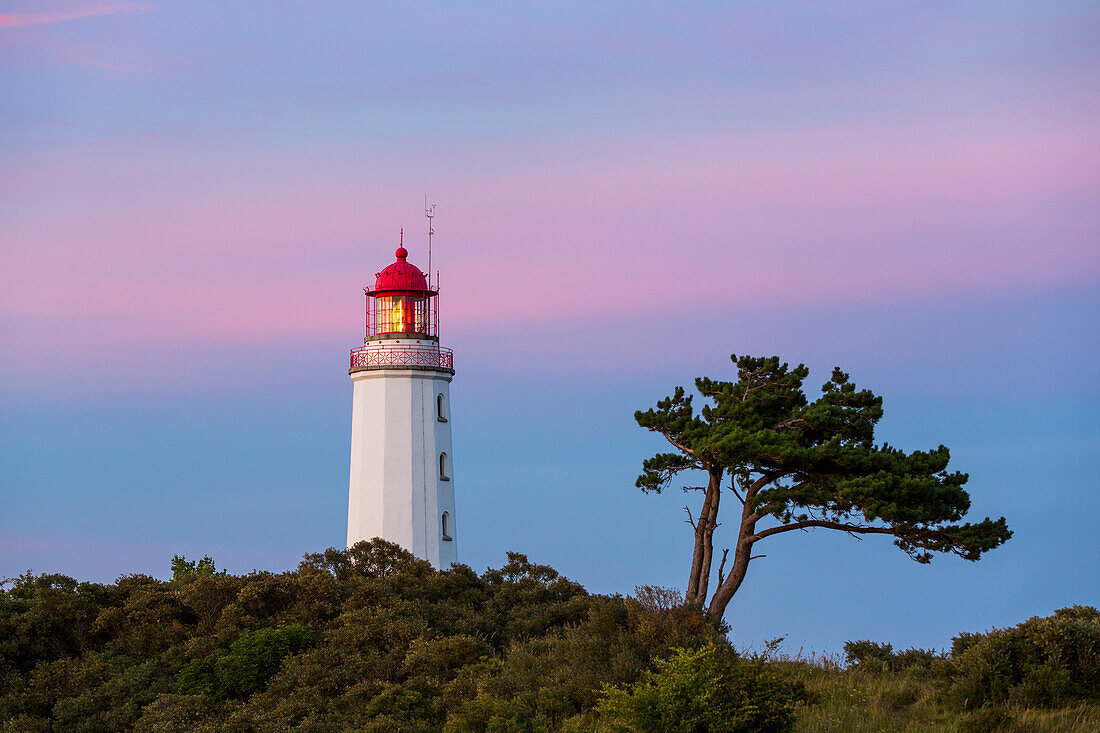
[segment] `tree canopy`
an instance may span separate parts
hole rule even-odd
[[[737,370],[736,382],[700,377],[694,383],[705,404],[696,412],[694,397],[680,387],[650,410],[635,412],[638,425],[661,435],[675,449],[646,459],[636,485],[645,492],[662,492],[684,473],[700,472],[706,477],[704,486],[682,488],[703,494],[697,513],[687,512],[696,537],[686,593],[687,602],[707,607],[708,614],[720,618],[745,578],[757,544],[771,537],[796,530],[823,528],[858,534],[893,535],[895,544],[916,561],[927,564],[935,553],[953,553],[972,562],[1012,537],[1004,518],[960,523],[970,506],[966,473],[948,471],[949,452],[946,447],[910,452],[874,440],[874,429],[883,414],[882,397],[854,385],[847,374],[836,367],[815,401],[809,401],[802,388],[809,371],[803,364],[792,368],[778,357],[731,356]],[[719,508],[725,489],[735,497],[741,510],[732,547],[722,551],[715,591],[707,604]],[[725,566],[730,548],[734,552],[727,576]]]

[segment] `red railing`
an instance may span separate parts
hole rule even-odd
[[[453,355],[451,349],[429,346],[364,346],[350,350],[350,369],[391,366],[395,367],[420,366],[453,369]]]

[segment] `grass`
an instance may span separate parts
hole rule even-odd
[[[907,674],[875,673],[843,669],[836,658],[793,659],[780,657],[772,661],[803,682],[812,695],[812,701],[799,707],[795,730],[799,733],[991,733],[1079,733],[1083,731],[1100,731],[1100,703],[1086,703],[1054,710],[1000,706],[965,712],[945,703],[932,680]]]
[[[883,673],[879,674],[844,669],[835,659],[818,657],[814,659],[773,658],[771,662],[784,668],[790,675],[804,683],[812,696],[811,702],[798,706],[795,733],[1080,733],[1100,731],[1100,703],[1092,702],[1056,709],[1025,708],[1001,706],[966,712],[941,701],[933,681],[903,674]],[[597,732],[607,730],[593,713],[567,720],[561,730],[568,732]]]
[[[776,653],[774,647],[763,653],[742,653],[745,658],[764,658],[804,684],[812,699],[797,708],[796,733],[1080,733],[1100,731],[1100,701],[1084,702],[1056,709],[993,706],[971,711],[964,711],[944,700],[937,682],[926,674],[874,672],[845,668],[839,656],[789,656]],[[598,733],[607,729],[593,711],[565,722],[560,730],[575,733]]]

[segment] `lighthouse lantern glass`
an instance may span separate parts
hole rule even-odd
[[[396,293],[380,294],[368,293],[368,322],[367,337],[404,335],[436,337],[436,324],[435,293],[429,291],[422,294]]]

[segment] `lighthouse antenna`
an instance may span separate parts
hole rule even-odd
[[[434,232],[432,224],[436,205],[433,203],[429,209],[428,202],[428,197],[426,193],[424,198],[425,212],[425,216],[428,221],[428,261],[429,289],[431,285],[430,278],[431,280],[432,238]],[[437,289],[438,287],[438,275],[437,277]]]

